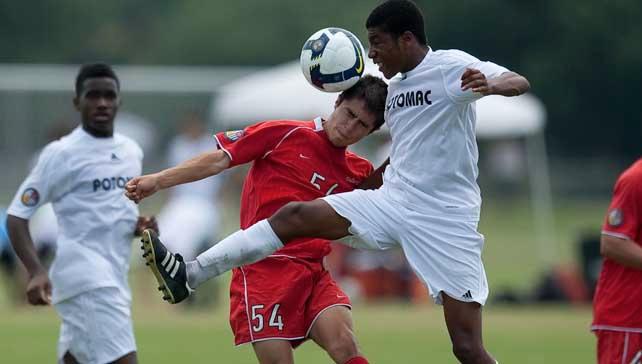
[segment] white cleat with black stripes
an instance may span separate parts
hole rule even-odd
[[[181,255],[172,253],[163,245],[155,231],[151,229],[147,229],[143,231],[141,242],[142,242],[143,256],[155,277],[159,285],[158,289],[163,292],[163,299],[173,304],[178,303],[186,299],[193,291],[189,286],[187,282],[186,266]]]

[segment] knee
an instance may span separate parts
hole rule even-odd
[[[275,213],[272,218],[277,223],[286,225],[291,226],[299,226],[304,224],[306,219],[305,216],[306,212],[306,208],[304,203],[300,202],[289,202]]]
[[[339,363],[344,363],[350,359],[356,356],[360,355],[357,344],[356,339],[351,331],[346,331],[335,337],[331,342],[327,343],[326,348],[325,348],[329,355]]]
[[[484,356],[484,351],[483,347],[481,343],[477,343],[472,340],[454,340],[453,343],[453,353],[461,363],[478,363]]]

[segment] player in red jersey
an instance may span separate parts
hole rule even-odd
[[[241,201],[241,229],[246,228],[270,216],[288,202],[313,200],[330,194],[350,191],[359,185],[374,171],[370,162],[348,151],[346,147],[357,142],[383,124],[383,114],[388,86],[378,77],[364,76],[356,85],[338,96],[333,114],[326,120],[302,121],[283,120],[263,122],[238,131],[231,131],[215,135],[219,150],[204,154],[170,169],[154,174],[135,178],[127,184],[127,196],[137,202],[161,189],[211,176],[233,166],[253,162],[245,180]],[[252,342],[260,363],[293,363],[293,349],[309,338],[325,349],[336,363],[362,364],[369,363],[360,353],[353,333],[349,299],[324,268],[323,259],[330,251],[329,241],[320,239],[299,239],[296,243],[290,244],[261,261],[234,269],[231,282],[230,322],[237,345]],[[184,263],[178,254],[174,255],[164,250],[150,255],[152,270],[162,286],[174,277],[170,272],[187,275],[189,286],[194,288],[208,278],[193,274],[190,267],[198,265],[206,251],[194,261]],[[173,303],[183,300],[186,297],[170,297]],[[162,245],[155,236],[156,244]]]
[[[622,363],[627,364],[642,364],[642,159],[640,159],[620,175],[615,185],[613,197],[602,229],[601,250],[604,259],[594,298],[594,319],[591,328],[597,336],[597,357],[600,364]]]

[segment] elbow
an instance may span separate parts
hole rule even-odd
[[[529,81],[524,77],[518,74],[516,74],[515,86],[513,90],[513,96],[517,96],[525,93],[529,91],[531,88]]]
[[[522,86],[520,92],[521,90],[520,94],[522,94],[528,92],[531,88],[531,86],[529,82],[525,77],[521,76],[522,80],[521,81]]]

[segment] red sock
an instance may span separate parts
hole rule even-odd
[[[352,358],[345,363],[343,364],[369,364],[369,363],[365,357],[361,356],[357,356]]]

